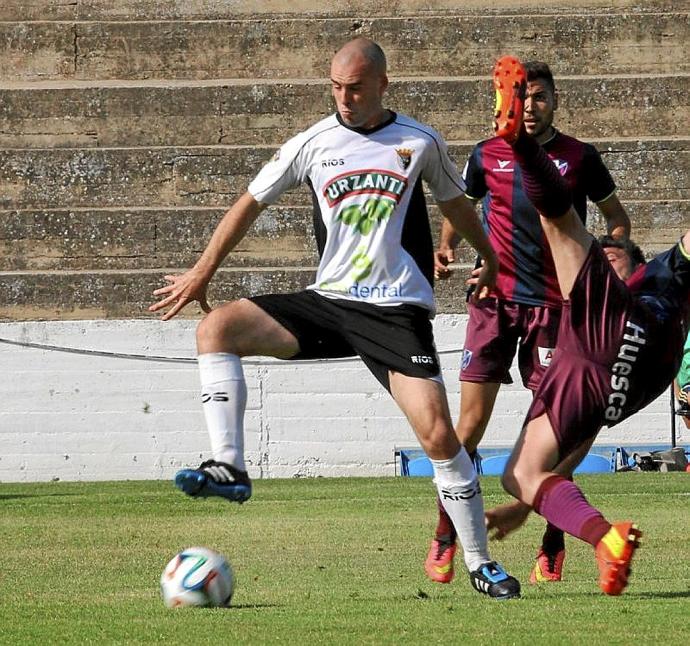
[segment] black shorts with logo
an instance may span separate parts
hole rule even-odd
[[[349,357],[359,355],[372,373],[386,389],[390,390],[389,369],[409,376],[423,378],[433,378],[439,376],[440,368],[433,337],[433,332],[428,310],[415,305],[382,306],[343,299],[327,298],[311,290],[296,293],[264,295],[248,298],[294,335],[299,342],[300,350],[291,360]]]

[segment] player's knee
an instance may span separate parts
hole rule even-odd
[[[429,427],[426,431],[418,432],[419,438],[427,455],[435,459],[449,459],[455,456],[460,449],[460,445],[452,429],[445,424],[437,423]]]
[[[201,321],[197,327],[196,335],[197,345],[200,352],[216,352],[220,351],[233,352],[230,341],[233,337],[233,330],[236,325],[236,313],[232,303],[212,311]]]

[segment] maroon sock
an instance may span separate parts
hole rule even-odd
[[[542,538],[542,551],[549,555],[556,556],[561,551],[565,549],[564,534],[563,530],[562,530],[551,523],[547,522],[546,528]],[[572,476],[566,479],[572,482]]]
[[[559,475],[554,474],[546,479],[539,488],[532,507],[550,523],[571,535],[576,537],[595,546],[608,531],[611,526],[596,508],[591,506],[575,483],[568,480]]]
[[[445,510],[439,497],[437,495],[437,504],[439,516],[435,536],[436,540],[445,545],[451,545],[456,542],[457,534],[452,522],[452,521]]]
[[[563,216],[568,210],[572,204],[572,194],[570,188],[559,172],[554,163],[547,155],[539,143],[532,137],[527,135],[524,128],[513,146],[515,157],[520,166],[522,174],[522,183],[526,194],[537,210],[546,218],[557,218]]]

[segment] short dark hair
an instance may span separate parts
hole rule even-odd
[[[554,79],[551,71],[547,63],[540,61],[528,61],[523,64],[528,82],[540,79],[546,82],[552,92],[556,91]]]
[[[609,235],[603,235],[598,238],[598,241],[602,248],[616,248],[624,250],[632,259],[634,267],[641,264],[646,264],[646,260],[644,254],[638,245],[629,239],[624,239],[614,238]]]

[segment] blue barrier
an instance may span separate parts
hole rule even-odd
[[[667,445],[655,445],[633,445],[625,448],[618,446],[594,446],[574,472],[576,474],[612,473],[635,465],[631,457],[634,452],[668,449]],[[433,476],[433,467],[421,448],[395,448],[396,474],[403,476],[420,476],[429,477]],[[494,447],[481,450],[474,462],[479,474],[490,476],[498,476],[502,475],[510,455],[510,447]],[[690,457],[690,452],[685,451]]]

